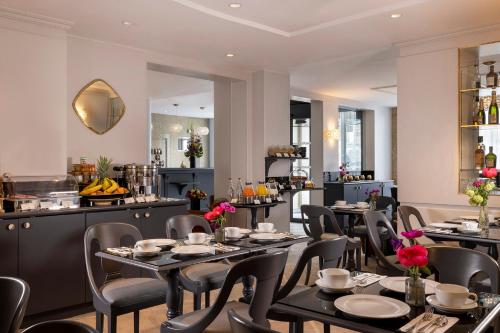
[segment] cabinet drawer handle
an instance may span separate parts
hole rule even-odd
[[[24,229],[30,229],[31,228],[31,224],[28,222],[24,222],[26,223],[22,223],[24,224],[22,225]]]
[[[145,218],[150,218],[151,214],[149,212],[145,212],[144,215]]]
[[[7,228],[10,232],[11,231],[15,230],[16,227],[15,224],[8,224]]]
[[[133,217],[136,219],[139,219],[140,218],[140,214],[139,213],[135,213]]]

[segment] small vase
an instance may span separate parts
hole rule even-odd
[[[406,279],[405,284],[405,302],[412,306],[425,306],[425,286],[424,281],[420,278],[420,274],[410,274],[410,276]]]
[[[480,206],[479,217],[478,216],[479,227],[482,231],[487,233],[489,230],[489,226],[488,211],[487,206]]]
[[[190,168],[196,168],[196,157],[194,156],[190,156],[189,158],[190,164]]]
[[[215,242],[217,243],[221,243],[225,242],[225,232],[224,227],[221,227],[215,230]]]
[[[191,210],[198,211],[200,210],[200,199],[191,199]]]
[[[370,211],[375,211],[377,207],[376,205],[376,201],[377,200],[374,199],[370,200],[370,204],[369,207]]]

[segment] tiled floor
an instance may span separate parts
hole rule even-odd
[[[166,318],[166,307],[163,305],[141,311],[140,321],[140,333],[158,333],[160,325]],[[299,244],[290,248],[289,256],[285,272],[284,280],[286,280],[293,269],[297,260],[305,246],[304,244]],[[133,333],[133,318],[131,314],[118,317],[118,333]],[[323,324],[315,322],[305,322],[304,332],[309,333],[318,333],[323,332]],[[72,319],[85,323],[95,328],[95,317],[94,313],[88,313],[76,317]],[[184,312],[192,311],[192,294],[186,291],[184,299]],[[288,332],[288,323],[272,322],[272,328],[277,331],[282,332]],[[242,289],[241,284],[235,286],[231,295],[230,299],[236,299],[240,297]],[[292,224],[291,231],[295,233],[303,232],[301,224]],[[336,327],[332,328],[332,332],[341,333],[346,333],[351,331]],[[317,260],[313,264],[312,277],[316,276],[317,268]],[[218,291],[213,291],[211,296],[212,302],[217,296]],[[304,275],[301,280],[303,284]]]

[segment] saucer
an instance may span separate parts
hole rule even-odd
[[[159,247],[153,247],[153,248],[146,250],[141,250],[135,249],[134,248],[133,253],[135,256],[146,257],[150,257],[158,255],[161,251],[161,248]]]
[[[458,231],[462,233],[469,234],[480,234],[482,230],[481,228],[473,229],[466,229],[460,226],[460,227],[457,228]]]
[[[193,243],[188,239],[186,240],[184,240],[184,244],[189,245],[205,245],[208,241],[209,243],[209,239],[204,240],[206,241],[201,242]]]
[[[452,313],[462,313],[467,312],[478,307],[478,303],[474,301],[471,299],[467,299],[464,305],[463,305],[459,307],[452,307],[443,305],[439,303],[438,303],[436,295],[431,295],[426,298],[427,302],[438,310],[445,312]]]
[[[244,228],[240,228],[240,233],[244,235],[246,234],[250,234],[252,231],[252,230]]]
[[[277,230],[278,229],[274,229],[270,231],[265,231],[257,229],[255,229],[255,232],[258,233],[275,233]]]
[[[345,286],[341,287],[331,287],[324,285],[321,281],[321,279],[316,279],[315,283],[323,292],[328,293],[336,293],[347,292],[353,289],[357,284],[357,282],[351,279],[348,282]]]

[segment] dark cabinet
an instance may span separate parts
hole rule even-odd
[[[30,286],[30,296],[27,314],[32,314],[80,304],[84,302],[84,279],[85,275],[84,262],[83,237],[85,222],[84,214],[72,214],[70,215],[61,215],[19,219],[19,277],[27,282]]]
[[[359,201],[367,201],[370,191],[376,189],[380,189],[380,195],[391,197],[391,189],[393,186],[393,181],[385,181],[383,182],[377,181],[371,182],[361,182],[343,183],[337,182],[325,183],[324,202],[325,206],[333,206],[337,200],[345,200],[350,204],[354,204]]]
[[[166,222],[171,216],[186,214],[187,211],[185,206],[176,206],[172,207],[167,207],[149,208],[141,211],[140,213],[142,217],[141,222],[141,228],[140,228],[143,238],[147,239],[152,238],[166,238]]]
[[[12,276],[14,277],[18,275],[18,264],[17,260],[18,256],[18,232],[19,228],[17,218],[12,220],[0,220],[0,276]]]

